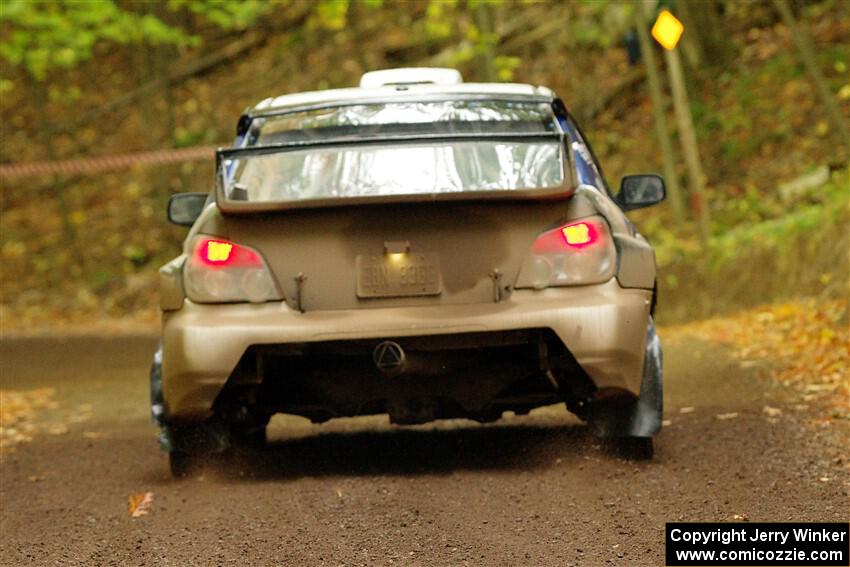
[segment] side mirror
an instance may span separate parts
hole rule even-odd
[[[666,191],[664,181],[660,176],[651,174],[642,174],[640,175],[631,175],[623,177],[619,193],[616,197],[616,201],[624,211],[636,209],[654,205],[663,201],[666,195]]]
[[[167,208],[167,214],[169,222],[178,225],[191,227],[200,215],[208,197],[208,193],[183,193],[170,196]]]

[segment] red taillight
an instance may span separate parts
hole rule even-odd
[[[600,232],[595,223],[582,221],[569,224],[553,230],[548,231],[539,236],[533,246],[533,253],[557,253],[572,249],[582,249],[592,245],[600,240]]]
[[[183,278],[184,287],[187,296],[191,301],[199,303],[215,303],[248,301],[256,303],[281,299],[272,275],[259,252],[246,245],[240,245],[218,237],[198,235],[191,242],[191,254],[184,267]]]
[[[593,244],[598,238],[598,234],[593,224],[585,222],[579,222],[567,225],[561,228],[561,232],[567,245],[576,248],[581,248]]]
[[[616,268],[616,249],[606,219],[600,215],[594,215],[553,228],[539,235],[532,247],[532,253],[524,262],[516,283],[517,289],[528,288],[540,290],[553,286],[586,285],[604,282],[612,277]]]
[[[261,266],[262,262],[258,255],[253,251],[240,246],[228,241],[213,239],[203,239],[199,242],[196,252],[197,256],[203,264],[210,266],[231,266],[235,267],[240,266],[244,267],[251,266]]]

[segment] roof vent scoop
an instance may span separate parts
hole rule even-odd
[[[363,88],[373,88],[385,86],[426,84],[445,85],[454,85],[463,83],[463,78],[458,70],[447,68],[398,68],[366,72],[361,78],[359,86]]]

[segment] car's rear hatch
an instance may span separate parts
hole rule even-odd
[[[217,202],[226,219],[229,236],[236,242],[254,247],[263,255],[291,306],[312,310],[490,302],[506,296],[537,235],[565,220],[565,203],[576,187],[566,141],[547,98],[488,99],[468,98],[426,101],[400,99],[382,103],[360,103],[286,113],[253,121],[245,147],[219,151]]]
[[[564,223],[566,205],[564,198],[537,200],[497,200],[460,202],[376,204],[365,206],[296,209],[276,212],[225,215],[228,234],[233,241],[253,247],[262,254],[291,306],[311,310],[390,307],[390,306],[483,303],[507,297],[521,265],[538,234]]]

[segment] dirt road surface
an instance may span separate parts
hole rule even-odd
[[[199,477],[172,480],[148,418],[147,367],[154,344],[151,337],[4,340],[0,346],[0,386],[5,389],[55,388],[58,407],[41,413],[37,419],[61,419],[65,424],[3,453],[0,462],[0,565],[506,565],[663,565],[665,521],[847,521],[849,470],[840,453],[848,440],[846,422],[812,426],[813,412],[767,378],[766,362],[743,368],[719,346],[686,339],[674,341],[666,348],[666,425],[658,437],[656,458],[646,463],[627,462],[610,455],[562,408],[547,408],[526,417],[510,417],[488,427],[462,421],[412,428],[389,426],[384,419],[341,420],[317,427],[295,418],[276,417],[270,430],[271,445],[262,453],[206,465]],[[135,519],[128,515],[128,496],[149,491],[154,495],[149,514]]]

